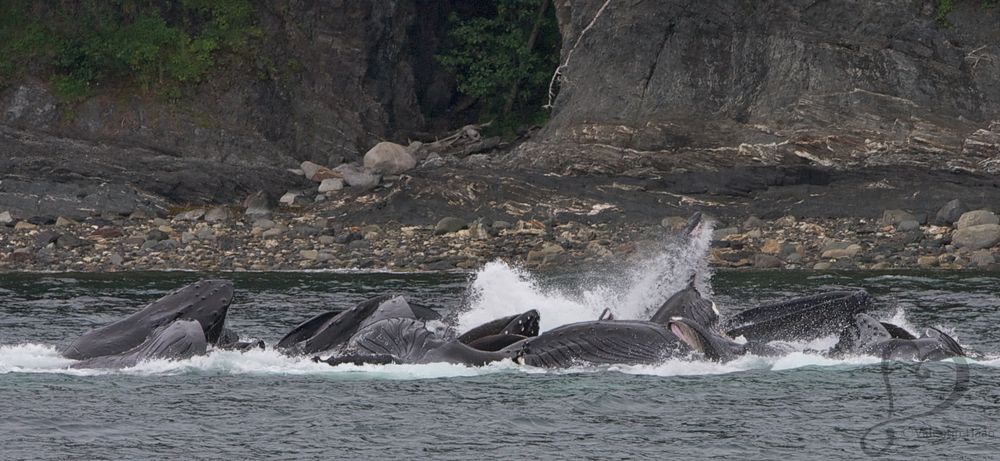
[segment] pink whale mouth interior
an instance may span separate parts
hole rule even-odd
[[[680,339],[695,350],[704,353],[705,349],[703,344],[699,335],[688,326],[678,322],[670,322],[670,328],[671,332]]]

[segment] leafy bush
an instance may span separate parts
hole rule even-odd
[[[493,129],[508,134],[521,125],[529,123],[542,123],[549,114],[542,107],[546,100],[549,79],[558,63],[560,40],[553,9],[549,4],[541,5],[548,0],[507,0],[492,2],[482,15],[463,18],[454,12],[450,17],[448,34],[451,44],[437,59],[442,65],[456,76],[459,92],[479,99],[481,109],[480,119],[494,121]],[[530,43],[532,32],[537,26],[538,32],[534,43]],[[539,16],[540,8],[545,8],[544,14]]]
[[[52,83],[57,95],[64,100],[82,99],[93,88],[112,81],[137,85],[145,90],[155,89],[165,94],[179,96],[178,85],[202,81],[214,65],[217,51],[243,51],[250,37],[259,36],[259,31],[254,25],[254,5],[248,0],[85,0],[67,3],[21,0],[7,0],[0,5],[0,61],[8,64],[0,69],[0,84],[26,65],[44,66],[52,70]]]

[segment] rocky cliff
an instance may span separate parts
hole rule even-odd
[[[26,180],[45,190],[45,184],[73,184],[73,192],[55,201],[96,193],[99,186],[127,197],[134,186],[177,203],[233,202],[260,188],[279,194],[296,185],[294,179],[282,172],[305,160],[334,165],[356,159],[380,139],[403,141],[428,127],[422,113],[444,112],[453,94],[453,84],[443,75],[433,58],[440,29],[447,16],[447,2],[386,1],[370,2],[342,1],[298,2],[259,2],[257,15],[261,38],[253,43],[253,59],[219,56],[220,64],[204,83],[185,87],[179,100],[166,101],[157,94],[108,82],[83,101],[61,102],[42,74],[45,69],[23,69],[20,80],[0,90],[0,150],[3,154],[0,208],[18,211],[32,207],[21,202],[39,192],[22,186]]]
[[[837,167],[899,165],[995,172],[1000,171],[1000,10],[972,1],[959,1],[945,18],[936,19],[939,2],[924,0],[856,0],[850,1],[784,0],[754,2],[734,1],[653,0],[642,2],[591,0],[557,0],[557,13],[564,39],[562,77],[551,120],[538,137],[517,150],[512,163],[556,171],[622,173],[639,176],[694,170],[712,170],[751,165],[812,164]]]

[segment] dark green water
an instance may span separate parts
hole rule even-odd
[[[713,278],[714,298],[723,311],[836,286],[863,286],[881,301],[881,315],[915,328],[940,324],[956,334],[962,344],[988,356],[971,363],[883,364],[870,357],[834,360],[806,351],[778,358],[748,357],[726,364],[674,360],[657,367],[616,367],[555,372],[523,369],[507,362],[479,369],[448,365],[332,367],[264,352],[218,352],[183,362],[154,362],[118,372],[71,370],[54,348],[92,327],[118,319],[170,290],[204,276],[190,273],[79,275],[51,274],[0,274],[0,459],[284,458],[289,459],[420,458],[665,459],[678,457],[736,459],[864,458],[873,453],[898,458],[935,457],[992,458],[1000,447],[1000,367],[1000,333],[1000,273],[896,274],[846,273],[833,275],[763,272],[718,274]],[[602,304],[641,296],[644,287],[605,284],[568,275],[536,278],[494,264],[473,276],[358,274],[228,274],[238,289],[227,323],[243,335],[274,342],[298,322],[321,311],[348,306],[368,296],[394,290],[445,312],[465,305],[461,323],[542,306],[543,324],[588,317]]]

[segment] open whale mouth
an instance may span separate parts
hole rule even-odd
[[[706,354],[707,345],[703,338],[695,329],[688,325],[686,320],[680,317],[673,317],[669,323],[669,327],[671,332],[694,350],[700,353]]]

